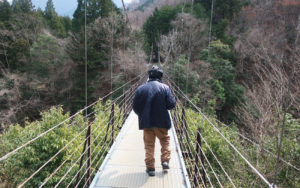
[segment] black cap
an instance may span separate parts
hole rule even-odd
[[[153,66],[148,72],[149,78],[152,79],[161,79],[163,76],[163,71],[157,66]]]

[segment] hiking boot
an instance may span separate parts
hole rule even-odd
[[[146,173],[150,176],[155,176],[155,169],[147,168],[146,171]]]
[[[170,169],[168,162],[162,162],[162,167],[164,170],[169,169]]]

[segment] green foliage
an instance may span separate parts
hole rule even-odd
[[[215,130],[212,126],[209,121],[204,118],[201,114],[190,109],[187,109],[186,112],[188,128],[189,142],[186,141],[190,146],[192,148],[192,152],[195,153],[196,143],[197,130],[200,130],[201,135],[202,139],[202,149],[205,155],[210,162],[211,165],[217,174],[222,183],[225,187],[230,187],[230,184],[227,179],[221,168],[218,164],[213,155],[209,150],[208,145],[223,166],[229,172],[231,177],[235,175],[235,172],[233,167],[235,164],[239,164],[239,160],[236,160],[237,157],[233,151],[232,153],[232,149]],[[220,131],[224,134],[227,139],[237,147],[241,147],[238,141],[238,136],[230,134],[229,130],[224,127],[219,127]],[[207,172],[211,179],[214,185],[217,185],[217,181],[214,176],[212,171],[205,159],[204,161],[205,167]],[[215,118],[208,119],[214,124],[217,124]],[[194,166],[190,166],[187,162],[186,164],[187,168],[194,169]]]
[[[67,17],[59,17],[55,10],[54,5],[52,0],[48,0],[46,6],[44,13],[44,17],[46,20],[51,29],[54,31],[57,36],[62,37],[66,37],[67,35],[67,31],[71,29],[71,19]]]
[[[232,37],[225,34],[229,21],[233,19],[236,14],[238,14],[242,7],[249,5],[245,2],[240,0],[236,0],[218,1],[214,0],[214,7],[212,25],[212,33],[215,38],[220,40],[225,43],[228,44],[232,45],[235,39]],[[203,7],[206,17],[206,18],[210,18],[211,12],[211,7],[212,1],[210,0],[196,0],[195,3],[195,7],[199,6]]]
[[[221,106],[223,105],[226,99],[225,96],[225,90],[223,84],[223,82],[221,82],[218,80],[213,80],[212,83],[212,90],[214,91],[215,95]]]
[[[93,25],[87,28],[87,36],[88,44],[87,48],[88,52],[88,63],[88,80],[93,80],[100,77],[104,70],[108,70],[110,63],[110,58],[114,55],[111,46],[111,37],[115,38],[114,39],[114,46],[117,46],[119,40],[123,35],[122,31],[126,26],[124,20],[122,16],[114,12],[112,12],[110,16],[105,18],[99,18],[95,21]],[[85,53],[84,44],[84,31],[82,30],[76,34],[74,39],[68,46],[68,51],[71,58],[76,62],[77,66],[77,70],[78,74],[74,81],[76,81],[76,88],[74,88],[74,91],[76,99],[74,103],[73,101],[74,110],[81,108],[85,103],[84,99],[85,97],[83,92],[85,88],[84,79],[85,62],[84,59]],[[88,92],[93,93],[95,86],[88,86]],[[89,100],[95,100],[95,98],[89,98]],[[114,30],[110,30],[113,26]]]
[[[55,73],[57,68],[58,70],[62,64],[63,57],[61,53],[61,51],[55,39],[49,36],[45,35],[41,35],[33,45],[31,49],[30,48],[31,59],[32,61],[31,72],[38,76],[38,77],[48,79],[50,74],[51,73]]]
[[[119,12],[119,10],[113,2],[112,0],[87,0],[87,24],[94,22],[98,17],[105,18],[103,17],[108,17],[109,13],[113,11]],[[84,0],[78,0],[78,5],[73,15],[72,26],[74,32],[79,32],[81,28],[84,24],[85,6],[84,2],[86,1]]]
[[[5,22],[6,22],[10,19],[12,12],[11,7],[7,0],[3,0],[5,1],[0,1],[0,21]]]
[[[33,11],[34,10],[34,6],[32,4],[31,0],[13,0],[12,3],[12,7],[14,11],[14,12],[18,13],[22,12],[25,13],[29,13]]]
[[[225,109],[229,109],[236,105],[240,102],[244,102],[244,88],[240,85],[235,82],[236,77],[234,67],[234,56],[231,50],[229,45],[223,44],[220,40],[211,42],[210,51],[207,49],[202,50],[200,54],[200,59],[208,61],[210,65],[214,72],[213,79],[211,82],[211,86],[217,98],[217,104],[220,106],[218,108],[222,110]]]
[[[85,140],[88,125],[91,124],[92,128],[92,176],[96,173],[102,162],[110,146],[112,140],[112,131],[110,128],[107,133],[107,139],[105,140],[107,126],[109,122],[111,102],[107,101],[104,105],[100,101],[94,106],[95,118],[93,122],[85,122],[84,117],[80,114],[75,117],[72,122],[67,121],[19,151],[4,161],[0,163],[0,183],[5,183],[9,187],[15,187],[23,182],[53,156],[57,154],[52,160],[25,185],[25,187],[39,187],[61,164],[62,166],[45,185],[47,187],[54,187],[69,170],[70,170],[62,182],[59,187],[66,187],[79,169],[79,163]],[[41,113],[41,121],[27,122],[24,128],[19,125],[10,126],[10,128],[0,136],[0,156],[2,156],[53,127],[71,116],[68,113],[64,115],[62,107],[52,107],[49,111]],[[115,119],[119,124],[124,119],[118,106],[115,106]],[[81,176],[86,170],[86,157],[85,155],[83,167],[81,171]],[[119,129],[114,129],[114,138],[117,136]],[[71,187],[75,186],[73,181]],[[80,187],[84,185],[81,183]]]
[[[29,177],[29,176],[69,142],[73,138],[78,135],[72,127],[68,127],[67,122],[39,139],[29,146],[19,151],[18,154],[14,155],[0,164],[1,168],[0,169],[1,178],[9,182],[10,186],[14,187]],[[63,114],[63,110],[60,106],[59,108],[51,108],[49,112],[42,113],[42,120],[30,123],[28,121],[23,129],[20,125],[11,126],[9,130],[1,136],[1,156],[33,138],[69,117],[69,114]],[[65,150],[58,155],[55,160],[49,163],[42,172],[38,173],[33,179],[28,182],[27,186],[32,187],[38,187],[43,180],[49,176],[51,172],[57,168],[61,162],[65,160],[70,155],[72,150]],[[63,174],[59,173],[53,177],[51,182],[48,186],[57,182],[58,178]],[[79,146],[79,140],[74,141],[69,147],[74,149]],[[63,169],[65,170],[71,165],[70,160]],[[72,176],[70,175],[66,177],[69,181]],[[77,158],[80,154],[76,154]]]
[[[233,144],[262,174],[269,175],[265,177],[269,180],[272,180],[276,163],[276,156],[266,152],[262,149],[267,149],[276,155],[278,139],[279,138],[270,136],[264,136],[259,146],[251,144],[239,136],[237,126],[234,124],[229,125],[230,128],[216,121],[215,117],[210,117],[209,121],[205,118],[201,114],[190,109],[187,109],[186,113],[188,128],[189,142],[184,139],[185,144],[190,144],[193,153],[195,152],[195,148],[197,129],[200,129],[203,151],[224,187],[233,187],[217,162],[208,147],[209,146],[237,187],[264,187],[265,183],[259,178],[255,174],[241,157],[230,147],[213,127],[210,122],[212,122],[228,140],[228,141]],[[287,161],[296,167],[300,165],[299,161],[300,157],[299,132],[294,130],[300,130],[300,124],[299,119],[293,119],[291,115],[288,113],[287,118],[286,130],[283,138],[280,156]],[[299,172],[293,168],[281,162],[280,161],[277,183],[276,185],[280,187],[298,187],[300,184]],[[213,174],[211,169],[204,159],[205,168],[211,179],[214,186],[218,187],[217,182]],[[189,163],[185,163],[187,168],[194,169]],[[276,125],[279,122],[275,122]]]
[[[145,35],[145,43],[146,41],[145,48],[146,52],[148,55],[151,51],[151,47],[153,43],[153,55],[154,53],[156,58],[158,55],[158,44],[160,40],[160,35],[164,35],[168,33],[171,29],[172,28],[171,23],[171,21],[175,19],[177,15],[177,14],[180,10],[176,7],[175,8],[170,6],[163,6],[162,8],[158,10],[157,7],[154,11],[153,15],[150,16],[147,20],[143,26],[143,31]]]
[[[188,63],[189,63],[185,56],[181,55],[177,60],[174,65],[173,64],[170,68],[170,73],[173,81],[174,80],[176,84],[177,85],[178,85],[182,91],[187,91],[187,93],[196,93],[197,91],[197,86],[199,85],[198,76],[196,72],[192,71],[187,69]]]
[[[300,164],[300,132],[299,134],[300,127],[300,119],[295,119],[291,114],[287,113],[286,116],[286,121],[285,130],[284,134],[282,138],[282,143],[280,156],[284,159],[299,168]],[[280,187],[299,187],[300,181],[299,172],[280,162],[280,166],[278,176],[278,180]],[[270,136],[263,137],[264,147],[270,148],[273,153],[277,153],[276,152],[278,148],[279,136],[270,137]],[[268,166],[274,166],[275,162],[278,162],[273,159],[273,165],[271,160],[268,161]],[[282,122],[274,122],[274,127],[278,124],[282,127]],[[262,163],[266,162],[263,159],[264,155],[259,159]],[[270,172],[273,172],[272,169],[269,169]],[[283,113],[280,118],[283,118]]]
[[[22,38],[20,38],[11,43],[11,47],[9,51],[8,52],[8,57],[11,61],[10,66],[10,68],[15,69],[22,71],[24,71],[24,67],[25,63],[21,60],[28,57],[29,55],[29,51],[30,45],[28,41]]]
[[[197,18],[207,18],[206,11],[204,7],[201,5],[203,4],[197,3],[195,5],[194,3],[193,9],[193,13],[196,17]]]
[[[230,0],[222,1],[214,0],[214,4],[213,21],[214,24],[217,24],[220,20],[225,19],[231,20],[237,12],[238,13],[241,9],[242,5],[243,5],[241,0]],[[195,4],[200,3],[203,5],[207,12],[207,15],[210,15],[211,6],[212,2],[211,0],[198,0],[194,2],[197,3]]]
[[[84,1],[80,0],[78,0],[78,3],[77,8],[74,13],[73,16],[72,25],[73,31],[77,31],[76,32],[80,31],[81,26],[84,24]]]
[[[53,17],[57,17],[58,16],[55,10],[54,5],[52,0],[48,0],[46,6],[44,13],[46,19],[50,19],[49,20],[53,18]]]
[[[63,24],[66,32],[70,31],[72,28],[72,19],[70,17],[66,16],[62,17],[60,17]]]
[[[218,38],[223,38],[225,34],[226,29],[228,24],[228,20],[227,19],[223,19],[221,20],[220,20],[218,24],[215,25],[214,30],[215,36]]]

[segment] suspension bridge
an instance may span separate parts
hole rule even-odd
[[[224,145],[230,149],[232,156],[243,163],[259,183],[259,187],[276,188],[276,171],[275,177],[262,173],[253,162],[248,159],[247,155],[232,143],[222,131],[223,127],[255,147],[262,149],[270,156],[289,168],[300,173],[300,168],[294,165],[265,148],[260,148],[260,145],[251,139],[226,125],[220,122],[211,120],[167,75],[163,80],[171,89],[177,100],[177,104],[174,110],[170,111],[172,122],[172,127],[169,133],[171,137],[171,153],[170,169],[167,173],[163,171],[158,160],[160,155],[160,144],[156,142],[155,154],[156,162],[156,177],[148,177],[145,171],[142,132],[138,130],[138,120],[136,115],[132,110],[132,102],[135,92],[139,86],[147,80],[146,72],[141,74],[114,90],[105,96],[88,105],[87,100],[87,57],[86,22],[86,0],[85,2],[85,47],[86,103],[85,107],[59,123],[53,125],[48,129],[0,157],[0,164],[4,164],[9,159],[17,156],[23,150],[30,147],[41,138],[45,137],[65,125],[69,127],[76,126],[76,118],[83,114],[85,121],[77,135],[51,156],[30,175],[22,180],[16,187],[33,187],[32,181],[38,187],[88,187],[92,188],[111,187],[167,187],[243,187],[248,186],[233,177],[232,170],[225,167],[213,146],[209,144],[210,137],[206,138],[202,133],[206,126],[210,126],[211,130],[218,135]],[[67,157],[59,162],[44,179],[35,179],[39,174],[43,174],[47,166],[51,165],[64,153],[69,150],[75,142],[79,143],[75,149],[68,153]],[[202,117],[197,119],[187,113],[187,107]],[[213,0],[212,3],[210,23],[209,42],[211,41],[211,33],[213,10]],[[111,38],[113,47],[113,34]],[[122,1],[123,6],[125,11],[124,1]],[[111,61],[111,71],[113,70]]]
[[[173,125],[169,133],[171,136],[171,150],[172,152],[170,164],[171,168],[166,174],[162,169],[158,160],[160,155],[160,147],[158,141],[156,144],[155,154],[157,159],[155,167],[157,168],[155,177],[148,177],[145,171],[142,132],[138,130],[138,122],[136,114],[132,110],[131,105],[135,92],[139,86],[145,82],[147,78],[145,72],[115,90],[79,111],[63,121],[53,126],[0,158],[0,163],[5,162],[9,158],[17,156],[20,151],[30,146],[39,139],[48,135],[66,123],[70,126],[74,126],[75,118],[87,110],[90,110],[84,117],[88,122],[79,133],[62,148],[52,156],[34,172],[22,182],[17,187],[30,187],[30,182],[50,164],[57,159],[61,153],[68,150],[72,143],[80,141],[80,145],[45,178],[39,183],[39,187],[89,187],[93,188],[102,187],[241,187],[240,183],[233,180],[230,169],[226,169],[202,133],[204,123],[208,124],[220,137],[224,142],[238,158],[237,160],[242,160],[252,172],[261,182],[261,187],[276,187],[247,158],[220,130],[220,126],[226,126],[213,123],[183,92],[172,80],[167,77],[164,80],[171,88],[177,100],[177,107],[170,113]],[[191,116],[187,113],[185,107],[187,105],[194,109],[195,113],[201,114],[202,120],[193,120]],[[299,168],[280,158],[282,163],[300,172]],[[59,179],[53,184],[53,178],[57,173],[62,174]],[[104,103],[108,103],[100,109],[92,108],[100,103]],[[241,135],[251,143],[255,145],[256,143],[245,136]],[[217,172],[212,163],[216,163],[219,168]],[[276,155],[267,150],[274,158],[276,158]],[[121,94],[112,98],[119,91]],[[84,139],[78,140],[83,138],[78,135],[85,135]],[[76,159],[74,153],[79,153]],[[231,183],[225,186],[224,182]],[[204,144],[207,151],[203,150]],[[63,167],[68,164],[68,169]],[[221,179],[220,176],[227,177]]]

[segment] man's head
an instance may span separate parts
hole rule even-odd
[[[161,79],[163,76],[163,72],[158,66],[154,66],[148,71],[149,79]]]

